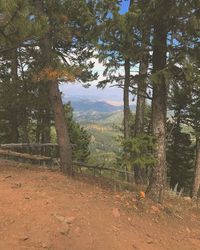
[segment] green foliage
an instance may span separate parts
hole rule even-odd
[[[32,43],[37,41],[36,37],[41,35],[45,30],[46,19],[41,16],[37,18],[37,20],[33,18],[35,9],[34,9],[32,1],[14,0],[16,1],[10,0],[1,0],[0,3],[1,16],[0,23],[1,34],[0,35],[0,51],[8,51],[14,48],[20,47],[25,41],[27,46],[32,44]]]
[[[74,118],[73,117],[73,110],[70,104],[70,103],[64,105],[65,114],[66,120],[67,125],[68,123],[69,134],[73,149],[72,151],[74,160],[80,161],[81,162],[86,162],[90,154],[89,146],[90,144],[91,137],[89,134],[79,123],[75,122]]]
[[[142,168],[147,167],[152,167],[155,163],[155,159],[152,152],[153,152],[154,147],[155,143],[152,136],[146,134],[142,134],[135,137],[127,139],[122,139],[121,144],[123,149],[121,155],[119,163],[126,166],[129,166],[131,172],[132,166],[136,165]]]
[[[192,135],[197,132],[199,127],[194,124],[198,124],[199,117],[198,112],[198,108],[194,105],[197,99],[193,93],[195,85],[192,81],[188,81],[186,76],[185,76],[184,72],[176,69],[176,75],[174,75],[174,81],[171,82],[170,93],[168,104],[169,109],[172,111],[172,115],[167,124],[168,129],[167,152],[167,160],[169,183],[172,189],[178,184],[178,190],[184,189],[184,193],[191,194],[192,185],[194,176],[195,154],[195,146],[192,140],[196,138]]]
[[[168,175],[170,179],[170,185],[173,189],[178,183],[178,188],[179,192],[182,188],[184,189],[184,193],[191,194],[192,185],[193,181],[194,169],[194,160],[195,148],[193,144],[192,143],[190,134],[182,132],[180,127],[175,127],[172,132],[169,141],[168,139],[167,154]],[[170,125],[173,126],[173,124]]]
[[[95,1],[84,1],[80,0],[72,1],[25,1],[19,0],[15,1],[11,0],[7,1],[2,0],[0,3],[0,50],[1,54],[0,63],[0,126],[1,130],[0,137],[0,142],[42,142],[51,140],[48,135],[44,141],[44,135],[49,133],[53,117],[48,97],[48,91],[47,80],[66,81],[77,81],[87,82],[96,78],[96,74],[92,73],[93,64],[89,60],[93,56],[95,40],[97,41],[96,27],[97,21]],[[41,55],[43,49],[48,49],[48,53],[50,60],[50,65],[46,65],[46,60]],[[50,49],[43,45],[44,37],[48,37]]]

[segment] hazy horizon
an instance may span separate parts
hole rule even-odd
[[[102,101],[118,105],[122,105],[123,103],[123,90],[116,87],[107,87],[103,89],[97,89],[96,86],[91,86],[88,88],[83,87],[81,84],[74,84],[70,83],[68,84],[64,84],[60,85],[60,89],[63,95],[65,100],[69,100],[70,101],[80,99],[84,99],[82,100],[89,99],[95,101]]]

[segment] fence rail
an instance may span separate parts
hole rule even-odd
[[[59,161],[58,157],[55,157],[55,153],[52,157],[52,153],[51,150],[54,149],[58,150],[58,144],[48,143],[38,144],[40,143],[13,143],[11,144],[0,144],[0,157],[20,161],[33,163],[43,165],[49,166],[51,167],[55,165],[59,166]],[[107,167],[104,165],[93,165],[82,162],[73,161],[73,165],[76,169],[77,166],[81,173],[83,169],[86,168],[92,171],[94,176],[98,174],[102,175],[102,171],[106,171],[110,172],[110,173],[113,178],[111,179],[118,179],[116,178],[120,176],[116,174],[121,174],[123,175],[125,180],[127,180],[129,176],[130,178],[134,177],[134,176],[133,172],[128,171],[121,169]],[[51,149],[48,156],[41,153],[46,153],[46,151],[41,149]],[[39,152],[40,154],[37,153]],[[37,154],[32,154],[35,153]]]
[[[58,144],[48,143],[42,143],[44,144],[36,143],[14,143],[10,144],[0,144],[0,148],[5,149],[9,149],[24,148],[36,148],[51,147],[58,147]]]
[[[82,168],[85,168],[98,170],[102,171],[102,170],[121,173],[124,174],[126,174],[133,175],[133,172],[131,172],[124,170],[113,168],[105,167],[104,165],[100,166],[102,165],[92,165],[80,162],[73,161],[73,164]]]

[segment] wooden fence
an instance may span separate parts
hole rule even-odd
[[[10,144],[0,144],[0,157],[7,159],[11,159],[13,160],[48,166],[52,167],[59,164],[58,153],[58,144],[46,143],[42,144],[34,143],[14,143]],[[113,180],[118,180],[120,175],[127,183],[130,178],[134,179],[133,173],[122,169],[114,168],[107,167],[103,165],[93,165],[81,162],[73,161],[74,169],[82,173],[84,172],[84,169],[90,169],[92,176],[98,176],[105,175],[105,172],[109,172],[109,174]]]
[[[11,159],[19,161],[26,161],[37,164],[44,165],[52,165],[54,160],[54,159],[58,157],[58,144],[46,143],[42,144],[34,143],[14,143],[10,144],[0,144],[0,157],[6,158],[7,159]]]

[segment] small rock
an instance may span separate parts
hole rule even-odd
[[[23,197],[27,200],[31,200],[31,197],[27,195]]]
[[[113,211],[113,215],[115,218],[119,218],[120,217],[120,213],[118,208],[113,208],[112,213]]]
[[[75,219],[76,218],[72,216],[70,217],[65,218],[65,222],[69,224],[71,224]]]
[[[68,236],[70,229],[68,225],[65,226],[65,227],[60,230],[60,234],[67,236]]]
[[[187,226],[186,231],[187,233],[191,233],[191,231]]]
[[[54,217],[61,222],[64,222],[65,224],[65,217],[58,214],[54,214]]]
[[[75,219],[75,217],[71,216],[72,217],[67,217],[67,218],[63,216],[58,214],[54,214],[54,217],[60,221],[61,222],[62,222],[66,224],[71,224]]]
[[[150,237],[147,241],[148,244],[152,244],[153,242],[153,241]]]
[[[16,222],[14,221],[16,220],[12,219],[10,220],[10,224],[12,224]]]
[[[20,240],[25,241],[29,239],[29,237],[27,236],[22,236],[20,239]]]
[[[42,245],[42,248],[47,248],[47,246],[44,242]]]
[[[132,244],[132,248],[134,249],[138,249],[138,247],[134,244]]]

